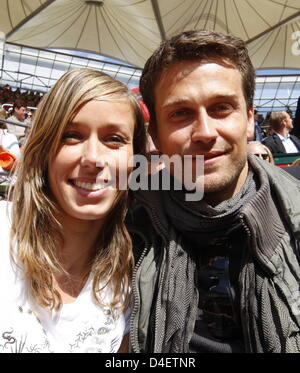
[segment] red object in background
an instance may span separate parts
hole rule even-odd
[[[0,167],[2,167],[5,171],[9,171],[13,166],[15,162],[16,158],[13,154],[10,153],[5,151],[6,152],[0,152]]]
[[[150,115],[147,107],[143,101],[141,100],[139,100],[139,103],[143,114],[144,120],[146,123],[149,122],[150,118]]]
[[[143,115],[145,123],[149,122],[150,118],[150,115],[148,109],[146,105],[143,101],[140,92],[139,88],[134,88],[130,90],[134,93],[135,93],[136,96],[140,105]]]
[[[2,108],[6,110],[7,111],[9,111],[9,109],[12,109],[13,105],[13,104],[6,103],[2,105]]]
[[[135,93],[136,96],[138,100],[142,100],[142,98],[139,88],[134,88],[130,90],[134,93]]]

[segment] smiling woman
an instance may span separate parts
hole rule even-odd
[[[112,183],[112,167],[117,173],[130,174],[129,159],[133,154],[145,152],[145,127],[139,105],[134,96],[123,84],[100,72],[88,69],[76,69],[65,74],[46,95],[37,110],[29,139],[17,171],[18,177],[14,190],[12,206],[5,203],[0,204],[1,225],[0,229],[1,245],[0,271],[1,275],[0,290],[2,305],[0,313],[0,347],[3,351],[36,352],[111,352],[126,351],[129,311],[129,286],[133,262],[130,239],[124,223],[128,202],[128,191],[118,189],[118,183]]]

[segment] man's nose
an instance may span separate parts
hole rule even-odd
[[[211,143],[215,141],[218,135],[215,125],[215,120],[209,116],[205,110],[201,111],[200,110],[195,121],[193,125],[191,138],[193,142]]]

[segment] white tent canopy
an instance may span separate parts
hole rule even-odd
[[[252,60],[256,68],[300,68],[300,0],[101,0],[0,0],[0,29],[5,33],[7,42],[28,46],[43,48],[61,48],[82,50],[108,56],[142,68],[146,60],[161,41],[184,30],[199,29],[212,29],[241,37],[248,45]]]

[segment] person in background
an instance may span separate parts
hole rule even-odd
[[[18,145],[18,141],[15,135],[8,132],[6,122],[5,122],[7,115],[5,109],[1,108],[0,110],[0,185],[0,199],[7,199],[7,190],[9,185],[13,186],[15,178],[14,172],[17,164],[17,161],[20,156],[20,150]]]
[[[18,140],[16,136],[8,131],[6,122],[1,122],[1,118],[5,120],[7,115],[5,109],[1,108],[0,111],[0,153],[2,153],[0,158],[0,172],[7,172],[11,170],[14,166],[17,160],[20,156],[20,149],[18,144]]]
[[[24,126],[21,126],[17,125],[17,124],[26,125],[28,124],[28,120],[27,122],[26,117],[27,110],[26,103],[21,99],[16,99],[13,105],[11,116],[7,120],[15,124],[8,124],[8,128],[10,132],[14,134],[18,137],[24,134]]]
[[[281,153],[295,153],[300,152],[300,140],[295,136],[290,134],[290,132],[293,128],[293,121],[289,114],[285,111],[280,111],[276,112],[273,112],[270,114],[269,123],[272,130],[271,134],[263,140],[263,144],[267,146],[271,150],[272,154]]]
[[[292,129],[292,134],[296,136],[300,139],[300,96],[299,96],[297,101],[297,105],[293,122],[294,126],[293,131]]]
[[[118,174],[129,176],[132,168],[128,160],[135,153],[144,154],[146,145],[145,128],[139,105],[126,86],[102,72],[85,68],[72,70],[62,76],[44,97],[36,113],[33,127],[18,168],[12,203],[0,202],[0,295],[1,299],[0,318],[0,352],[124,352],[128,351],[129,307],[129,295],[133,259],[131,243],[124,221],[128,205],[128,190],[118,185]],[[116,172],[116,182],[114,182],[111,169]]]
[[[263,134],[261,126],[259,122],[259,113],[258,115],[257,110],[254,110],[254,140],[257,141],[261,142],[263,139]]]
[[[31,125],[34,118],[34,116],[35,110],[31,109],[29,111],[28,109],[27,118],[27,122]]]
[[[263,159],[272,164],[275,164],[274,159],[271,152],[268,147],[264,145],[260,142],[256,141],[252,141],[247,143],[247,151]]]
[[[25,129],[25,130],[24,134],[20,136],[18,142],[19,142],[20,150],[23,151],[31,131],[31,125],[28,125]]]
[[[7,118],[7,114],[6,110],[2,107],[0,107],[0,121],[1,119],[6,120]]]
[[[253,100],[255,88],[255,72],[245,44],[240,38],[207,30],[185,31],[162,42],[146,63],[140,79],[140,90],[144,101],[150,112],[149,131],[159,152],[170,158],[177,155],[191,159],[193,180],[203,180],[203,199],[190,200],[183,180],[181,190],[177,186],[168,190],[139,190],[135,192],[136,203],[128,215],[127,226],[132,235],[137,259],[132,285],[133,305],[131,324],[131,352],[163,353],[210,352],[220,353],[247,352],[251,353],[300,352],[300,309],[299,298],[300,269],[299,260],[300,234],[300,183],[281,170],[247,151],[247,140],[253,133]],[[202,156],[204,175],[196,170],[196,156]],[[168,165],[161,173],[168,171],[172,176],[173,169]]]
[[[264,119],[263,120],[262,124],[263,132],[263,136],[264,138],[269,136],[272,132],[272,130],[270,126],[269,120],[270,118],[271,112],[267,112],[267,113]]]

